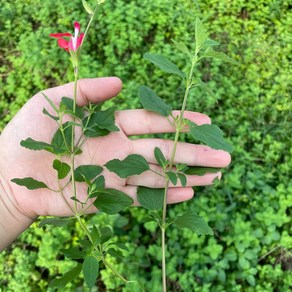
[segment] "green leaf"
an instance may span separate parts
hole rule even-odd
[[[86,253],[86,251],[78,249],[80,248],[76,246],[75,246],[73,247],[72,247],[68,249],[63,249],[59,250],[64,254],[65,257],[72,259],[80,259],[85,257]]]
[[[74,103],[73,99],[66,97],[62,97],[60,105],[60,108],[64,107],[65,111],[65,113],[69,114],[74,117],[81,119],[84,117],[84,112],[82,108],[77,106],[76,104],[75,109],[75,114],[74,111]]]
[[[87,4],[89,3],[85,0],[82,0],[82,3],[84,8],[88,14],[92,15],[93,14],[93,10],[90,4]]]
[[[46,225],[51,225],[59,227],[65,226],[73,219],[69,218],[58,218],[53,217],[55,218],[46,218],[41,221],[38,226],[39,227],[41,228],[45,226]]]
[[[104,111],[98,111],[94,112],[90,117],[87,118],[85,123],[87,124],[86,128],[88,128],[92,130],[93,131],[97,130],[97,133],[101,133],[103,132],[99,130],[104,130],[112,132],[117,131],[119,131],[119,129],[115,124],[115,109],[116,108],[112,107]]]
[[[204,143],[214,149],[219,149],[224,150],[231,153],[233,149],[232,145],[225,141],[224,136],[223,138],[223,133],[219,127],[215,125],[206,124],[198,126],[190,121],[191,126],[190,129],[190,133],[194,139]]]
[[[94,224],[91,231],[91,236],[92,240],[94,245],[95,243],[95,245],[100,243],[101,238],[98,230],[96,226]]]
[[[218,42],[209,38],[208,39],[207,38],[203,44],[204,47],[208,47],[220,45]]]
[[[204,82],[200,79],[197,80],[197,81],[199,85],[199,86],[202,90],[202,91],[207,93],[210,96],[216,101],[217,99],[215,95],[212,90],[207,83]]]
[[[80,273],[83,265],[79,264],[77,266],[68,272],[63,275],[62,277],[52,280],[49,285],[50,288],[55,288],[62,289],[70,282],[76,279]]]
[[[148,53],[145,53],[143,57],[147,60],[151,62],[165,72],[175,74],[179,76],[183,79],[185,78],[185,75],[175,64],[165,57],[161,55]]]
[[[57,114],[59,110],[57,107],[49,97],[42,92],[41,92],[44,97],[50,105],[52,107]]]
[[[208,38],[208,33],[206,31],[204,26],[202,22],[199,18],[196,18],[195,25],[195,37],[196,47],[196,51],[199,52],[199,51],[202,47],[205,42]]]
[[[44,150],[49,152],[54,153],[54,149],[53,145],[49,144],[45,142],[33,140],[32,138],[27,138],[26,140],[22,140],[20,143],[21,146],[31,150]]]
[[[57,171],[58,175],[58,179],[63,179],[67,176],[71,169],[71,167],[66,163],[59,161],[61,160],[55,159],[53,162],[53,168]]]
[[[164,189],[155,189],[144,187],[138,187],[137,193],[137,197],[138,201],[141,205],[143,207],[149,210],[158,210],[162,208],[163,207],[164,195]]]
[[[185,172],[185,174],[190,175],[195,175],[202,176],[206,174],[207,173],[216,173],[220,171],[220,168],[203,167],[189,167]]]
[[[72,129],[72,125],[69,124],[69,122],[67,122],[62,125],[63,131],[59,128],[54,135],[51,142],[52,145],[56,154],[65,155],[65,154],[69,154],[71,153],[71,149]]]
[[[176,42],[176,41],[172,39],[172,41],[178,50],[179,50],[185,54],[187,54],[191,59],[191,54],[188,48],[185,44],[180,42]]]
[[[186,213],[181,216],[178,216],[174,222],[179,228],[186,228],[191,230],[199,235],[212,235],[214,234],[212,230],[203,218],[197,215],[191,211],[187,211]]]
[[[111,228],[107,227],[103,227],[103,229],[102,227],[100,231],[101,239],[101,244],[103,244],[110,240],[113,236],[113,232],[112,232]]]
[[[187,179],[185,174],[181,173],[177,173],[178,178],[180,181],[182,186],[185,187],[187,184]]]
[[[166,173],[166,174],[171,182],[172,182],[173,185],[176,185],[177,183],[177,177],[176,173],[175,173],[171,171],[167,172]]]
[[[121,210],[133,204],[133,201],[131,197],[120,191],[113,189],[98,189],[100,190],[96,190],[95,195],[96,199],[94,202],[94,206],[101,211],[111,215],[119,213]]]
[[[92,288],[95,284],[99,271],[99,263],[97,259],[93,256],[87,256],[84,261],[82,267],[83,272],[86,284],[87,284],[88,288]]]
[[[213,49],[209,48],[205,51],[203,57],[209,58],[207,57],[212,58],[224,61],[224,62],[228,62],[233,64],[238,65],[238,62],[237,62],[227,55],[221,52],[214,51]]]
[[[162,168],[166,167],[167,163],[168,163],[160,149],[157,147],[155,147],[154,151],[154,155],[157,162]]]
[[[118,251],[113,248],[111,248],[107,250],[107,253],[116,258],[122,260],[124,258],[122,253],[120,252],[122,251]]]
[[[18,185],[27,187],[29,190],[33,190],[43,188],[48,188],[48,186],[44,183],[40,181],[34,179],[30,177],[25,177],[27,178],[15,178],[11,180],[13,182],[17,184]]]
[[[171,107],[164,102],[153,90],[146,86],[141,86],[139,89],[139,93],[140,101],[144,109],[155,112],[163,116],[167,117],[171,112]]]
[[[74,171],[75,181],[80,182],[84,182],[89,181],[97,176],[101,173],[103,169],[101,166],[95,165],[84,165],[77,167]]]
[[[124,160],[120,160],[116,159],[110,161],[105,164],[106,168],[110,171],[115,173],[122,178],[125,178],[133,175],[137,175],[142,173],[150,169],[149,165],[145,158],[143,156],[135,154],[134,154],[127,156]]]
[[[44,112],[42,113],[48,116],[54,120],[56,121],[59,120],[59,117],[51,115],[44,107],[42,112]]]

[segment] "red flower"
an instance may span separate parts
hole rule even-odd
[[[59,47],[60,47],[67,51],[67,52],[72,51],[76,52],[81,45],[85,33],[80,33],[80,24],[78,22],[74,22],[74,36],[71,35],[73,34],[67,33],[58,33],[50,34],[50,37],[57,38]],[[64,39],[64,37],[69,37],[69,40]]]

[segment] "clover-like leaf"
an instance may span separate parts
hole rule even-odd
[[[139,93],[140,101],[144,109],[155,112],[163,116],[167,117],[171,112],[171,107],[164,102],[152,89],[146,86],[141,86],[139,89]]]
[[[67,176],[71,169],[71,167],[66,163],[59,161],[61,160],[55,159],[53,162],[53,168],[57,171],[58,175],[58,179],[63,179]]]
[[[139,186],[137,192],[137,197],[138,201],[141,205],[143,207],[149,210],[158,210],[162,208],[163,207],[164,195],[164,189],[156,189],[144,187]]]
[[[161,55],[157,54],[145,53],[143,57],[147,60],[148,60],[165,72],[175,74],[179,76],[183,79],[185,78],[185,75],[175,64],[165,57]]]
[[[232,145],[230,144],[224,139],[222,130],[217,126],[215,125],[207,124],[201,125],[199,126],[191,122],[190,123],[191,127],[190,128],[190,133],[194,139],[204,143],[212,148],[217,149],[223,150],[232,153],[233,149]]]
[[[44,183],[40,181],[34,179],[30,177],[25,177],[27,178],[15,178],[11,180],[13,182],[17,184],[17,185],[24,186],[30,190],[34,190],[42,188],[48,188],[48,186]]]
[[[143,156],[135,154],[130,154],[132,155],[127,156],[124,160],[114,159],[106,163],[105,165],[108,170],[115,173],[122,178],[125,178],[133,175],[137,175],[142,173],[150,169],[149,165],[145,158]]]
[[[174,224],[178,226],[180,228],[186,228],[191,230],[199,235],[212,235],[214,234],[212,230],[203,218],[191,211],[187,211],[186,213],[182,215],[177,217],[174,222]]]
[[[84,261],[82,267],[84,278],[88,288],[92,288],[94,285],[96,281],[99,271],[99,263],[97,259],[93,256],[89,255],[91,256],[87,256]]]

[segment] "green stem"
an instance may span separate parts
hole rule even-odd
[[[177,147],[179,136],[184,124],[183,121],[183,117],[190,89],[192,85],[192,78],[195,65],[197,61],[197,57],[195,56],[192,61],[191,69],[190,70],[189,77],[186,83],[186,88],[185,92],[182,106],[179,117],[175,123],[176,130],[175,135],[173,147],[168,167],[169,170],[171,170],[174,164]],[[163,292],[167,292],[166,279],[166,261],[165,257],[166,251],[166,238],[165,233],[167,226],[166,227],[167,205],[167,194],[169,187],[169,180],[167,177],[165,183],[164,195],[162,215],[161,237],[162,257],[162,280]]]
[[[111,264],[107,262],[105,258],[103,256],[102,260],[105,266],[108,268],[118,277],[125,283],[129,283],[128,282],[120,273],[115,270]]]

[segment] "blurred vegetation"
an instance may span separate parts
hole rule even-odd
[[[145,52],[161,53],[168,56],[182,68],[187,65],[182,56],[172,45],[172,39],[192,45],[194,37],[194,22],[196,15],[203,19],[213,39],[221,43],[221,49],[239,62],[237,66],[206,60],[198,69],[203,80],[209,83],[217,98],[217,103],[210,97],[194,90],[188,105],[189,109],[206,113],[223,129],[235,147],[232,163],[217,187],[196,188],[196,197],[191,201],[170,207],[170,212],[174,216],[189,208],[195,210],[207,219],[216,236],[199,237],[187,231],[170,229],[168,233],[168,279],[169,291],[288,291],[292,284],[292,256],[291,219],[292,194],[291,171],[292,167],[291,118],[291,49],[292,6],[289,0],[197,0],[121,0],[107,1],[102,6],[84,47],[81,73],[83,77],[118,75],[124,82],[124,91],[114,100],[119,109],[140,107],[137,96],[137,89],[141,84],[149,85],[175,108],[179,108],[183,90],[176,77],[165,74],[141,58]],[[48,37],[49,33],[70,31],[73,21],[78,20],[84,26],[88,18],[79,0],[64,1],[36,0],[10,1],[0,0],[0,132],[18,110],[32,95],[45,88],[55,86],[72,80],[71,67],[65,52],[57,48],[56,41]],[[82,232],[73,225],[65,229],[46,227],[40,230],[35,223],[13,245],[0,255],[0,291],[47,291],[48,282],[68,270],[72,264],[60,256],[59,249],[71,245]],[[131,208],[128,212],[109,218],[102,215],[88,216],[89,220],[111,224],[127,244],[129,249],[121,263],[116,263],[120,272],[130,279],[141,279],[146,285],[147,291],[160,291],[159,231],[151,223],[141,223],[146,212],[139,208]],[[97,283],[98,291],[135,291],[125,287],[107,271],[103,271]],[[76,279],[63,291],[87,291],[82,285],[82,279]]]

